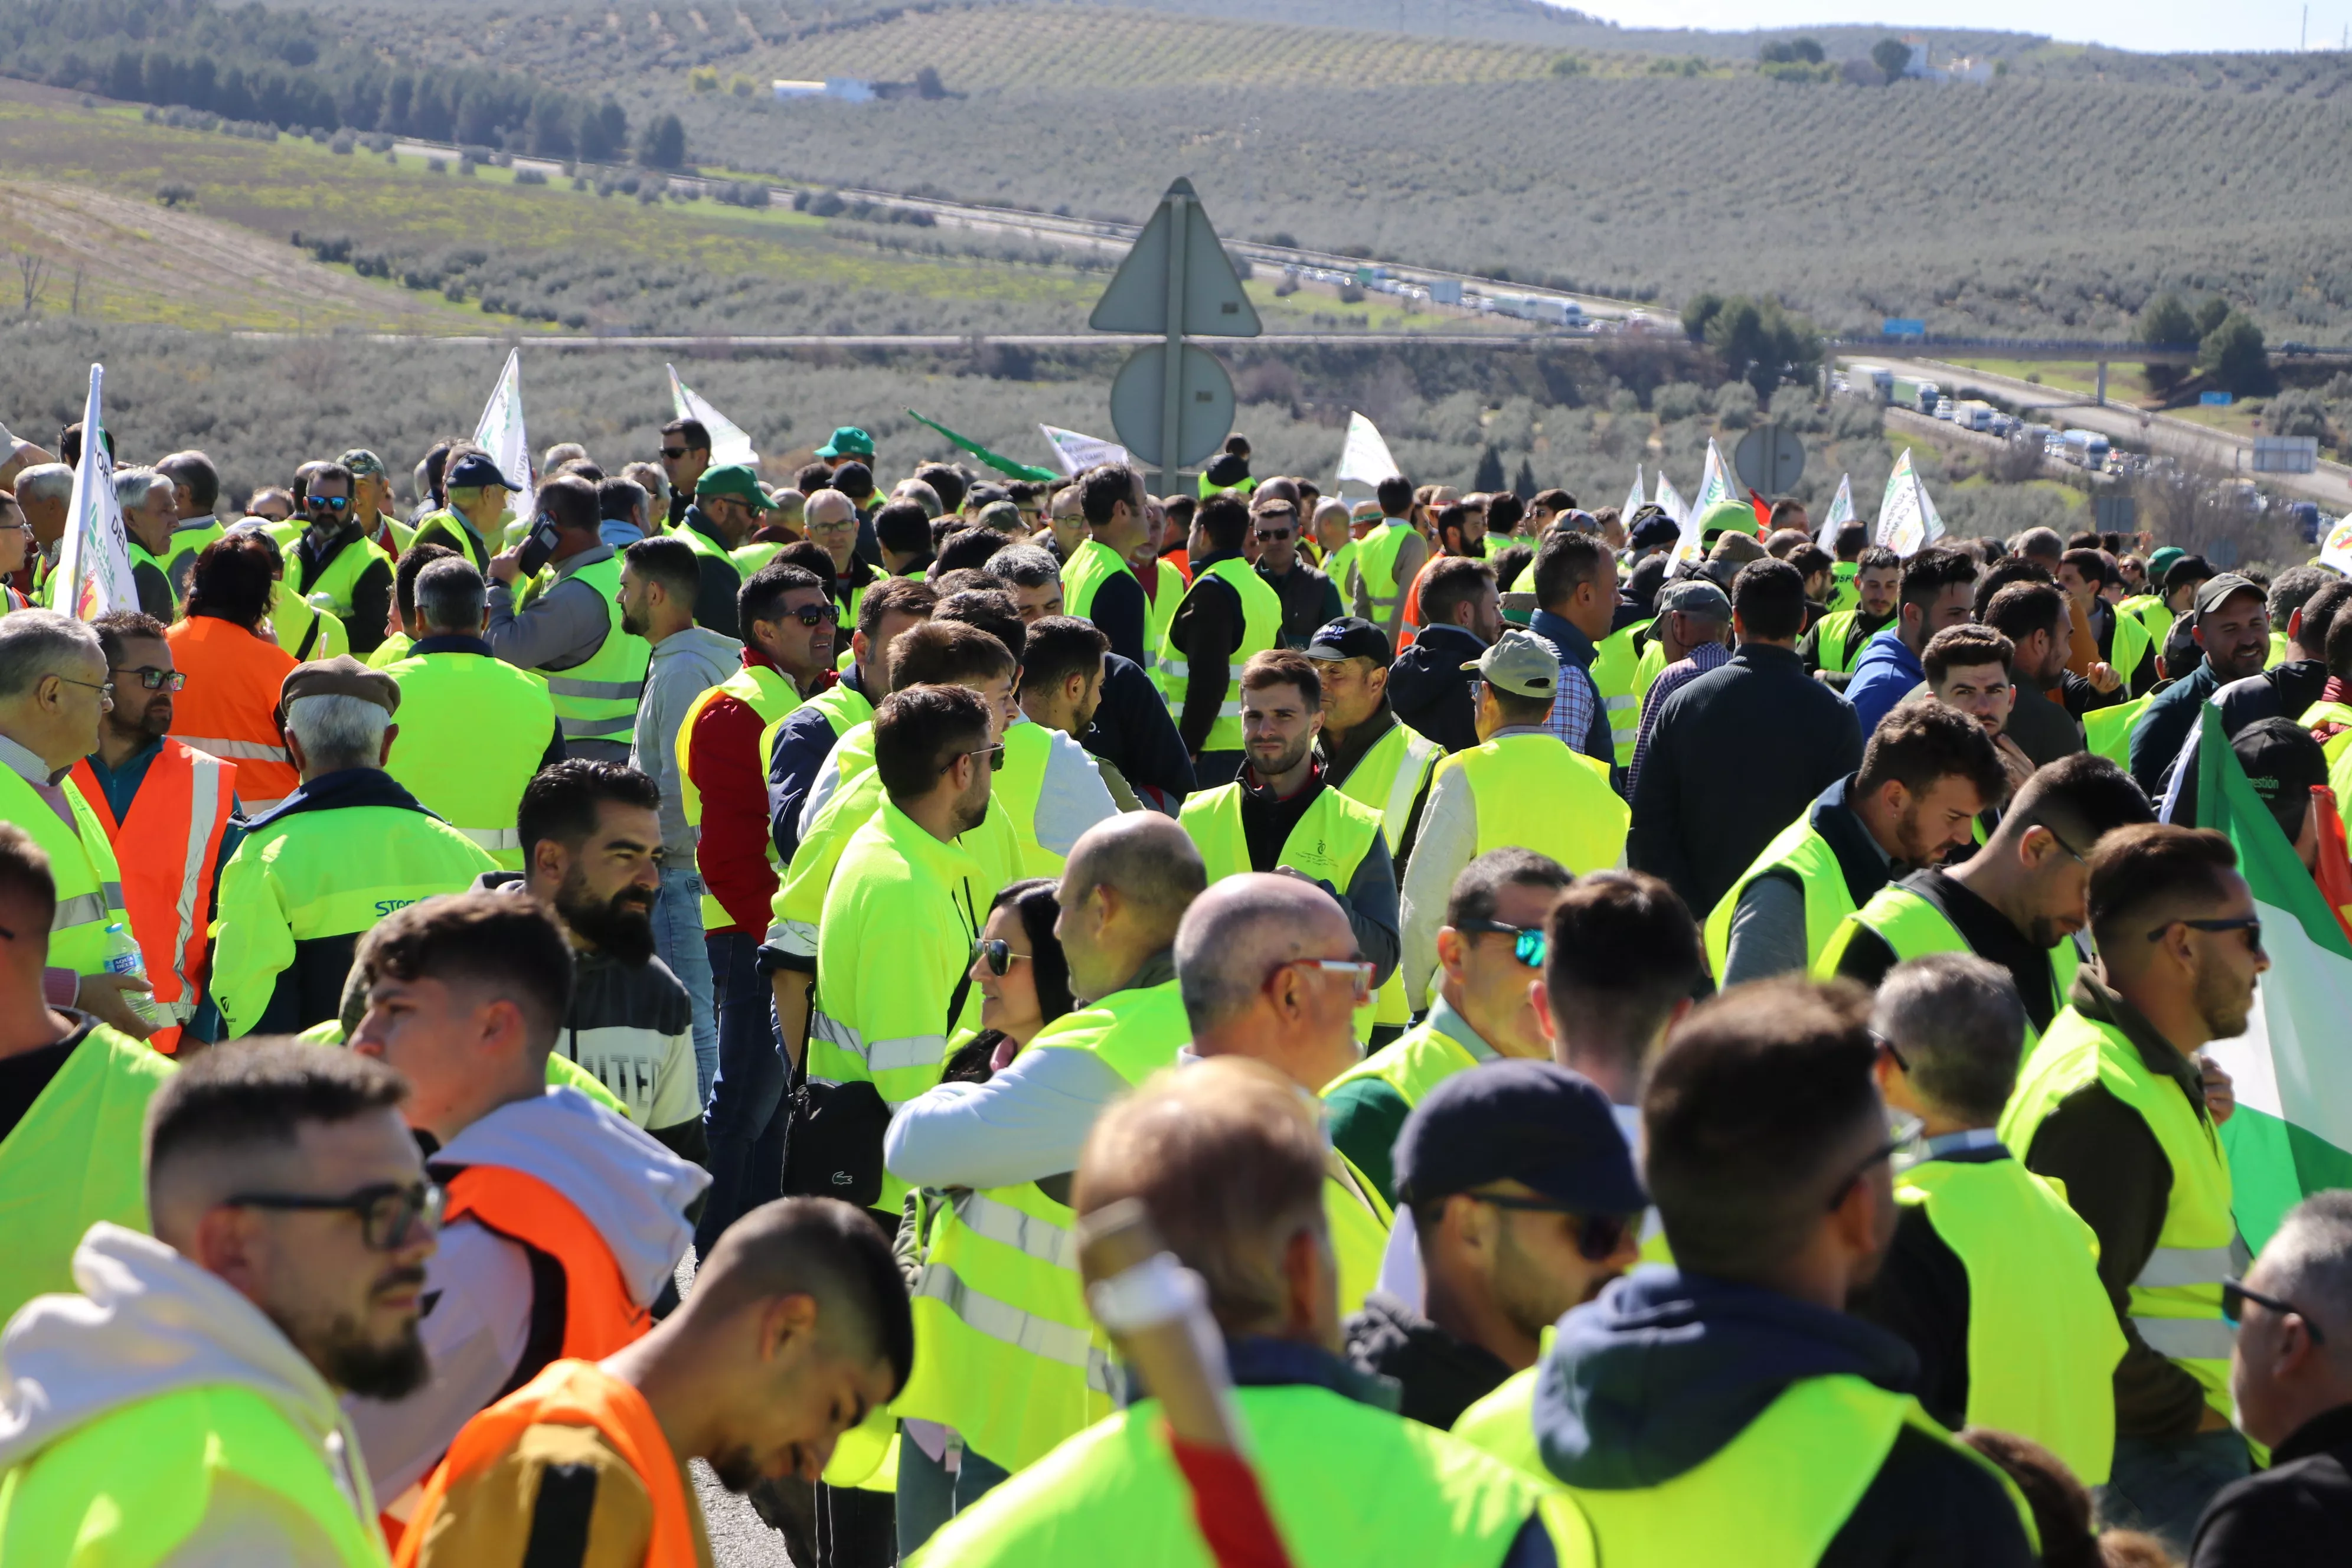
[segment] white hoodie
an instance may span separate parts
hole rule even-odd
[[[624,1120],[571,1089],[551,1089],[542,1096],[505,1105],[469,1126],[431,1158],[431,1164],[497,1165],[534,1176],[562,1193],[596,1229],[614,1257],[634,1302],[649,1308],[669,1282],[693,1236],[684,1211],[709,1184],[707,1174]],[[427,1263],[421,1332],[433,1369],[426,1386],[396,1404],[350,1396],[345,1405],[381,1496],[394,1500],[425,1478],[467,1421],[492,1402],[511,1378],[528,1341],[533,1296],[528,1256],[520,1247],[467,1219],[446,1227],[437,1251]]]
[[[222,1280],[152,1237],[101,1221],[89,1231],[74,1255],[71,1270],[82,1294],[38,1296],[16,1313],[0,1342],[0,1471],[17,1465],[89,1423],[139,1402],[199,1386],[231,1384],[261,1394],[311,1444],[342,1497],[373,1531],[375,1502],[333,1389],[257,1307]],[[275,1491],[224,1485],[215,1489],[205,1521],[169,1559],[174,1568],[271,1568],[333,1562],[340,1553],[310,1517]]]

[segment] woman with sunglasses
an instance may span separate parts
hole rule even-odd
[[[982,996],[982,1032],[955,1053],[943,1075],[943,1081],[982,1082],[1004,1068],[1050,1023],[1073,1010],[1067,966],[1054,931],[1059,912],[1055,880],[1040,878],[1015,881],[998,892],[974,946],[968,976]]]

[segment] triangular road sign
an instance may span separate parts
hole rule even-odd
[[[1156,335],[1257,337],[1262,324],[1188,179],[1174,181],[1091,314],[1088,324],[1097,331]],[[1181,267],[1182,321],[1169,321],[1171,263]]]

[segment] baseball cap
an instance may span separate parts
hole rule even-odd
[[[2262,589],[2249,579],[2236,573],[2225,573],[2209,579],[2198,588],[2193,602],[2195,613],[2200,617],[2217,608],[2229,598],[2240,593],[2252,593],[2259,598],[2264,596]]]
[[[1657,613],[1662,616],[1674,611],[1727,620],[1732,616],[1730,601],[1723,589],[1712,581],[1703,578],[1686,578],[1667,584],[1657,596]]]
[[[462,456],[445,474],[445,489],[497,487],[518,492],[522,487],[506,479],[490,457],[478,451]]]
[[[846,457],[870,459],[875,453],[871,437],[860,427],[845,426],[836,428],[826,444],[815,450],[814,456],[830,460]]]
[[[773,510],[773,504],[749,465],[740,464],[719,465],[705,470],[696,484],[696,498],[721,496],[741,500],[757,511]]]
[[[1591,512],[1580,509],[1567,509],[1559,513],[1553,521],[1553,527],[1598,535],[1601,531],[1598,519]]]
[[[1555,695],[1559,679],[1559,659],[1549,645],[1527,631],[1508,630],[1476,660],[1463,663],[1461,669],[1477,671],[1482,679],[1510,694],[1531,699],[1550,699]]]
[[[1675,547],[1681,536],[1681,527],[1661,510],[1643,518],[1634,524],[1629,535],[1629,542],[1634,550],[1643,551]]]
[[[2252,786],[2270,810],[2291,842],[2300,831],[2313,788],[2328,783],[2328,764],[2323,744],[2306,730],[2281,715],[2252,722],[2233,738],[2231,745]]]
[[[383,708],[388,714],[396,712],[402,697],[398,682],[392,677],[345,654],[325,660],[299,664],[284,677],[276,713],[281,730],[287,710],[295,700],[307,697],[334,695],[356,697]]]
[[[2186,552],[2180,548],[2168,545],[2153,551],[2147,559],[2147,575],[2151,583],[2160,584],[2166,574],[2174,563],[2181,559]]]
[[[1327,623],[1315,633],[1304,652],[1311,659],[1334,662],[1354,658],[1365,658],[1385,667],[1392,660],[1390,642],[1385,633],[1370,620],[1348,616]]]
[[[1016,504],[1009,500],[997,500],[988,503],[981,509],[972,520],[974,525],[1009,535],[1022,535],[1027,531],[1024,518]]]
[[[370,449],[355,448],[342,453],[336,461],[357,477],[384,477],[386,472],[381,458]]]
[[[1350,522],[1380,522],[1385,515],[1378,500],[1359,501],[1349,510]]]
[[[1589,1080],[1550,1061],[1504,1059],[1453,1074],[1431,1089],[1407,1118],[1394,1145],[1393,1166],[1400,1205],[1441,1198],[1499,1180],[1517,1180],[1546,1198],[1590,1215],[1632,1215],[1649,1204],[1607,1097]]]
[[[1737,532],[1753,537],[1758,533],[1759,526],[1753,508],[1744,500],[1725,500],[1709,506],[1699,517],[1699,531],[1702,543],[1709,542],[1711,536],[1725,532]]]

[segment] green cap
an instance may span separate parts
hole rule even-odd
[[[2181,548],[2168,545],[2153,551],[2147,559],[2147,578],[2152,588],[2160,592],[2164,577],[2173,564],[2182,558],[2186,552]]]
[[[1746,501],[1727,499],[1709,507],[1699,517],[1699,532],[1702,544],[1709,543],[1710,536],[1726,531],[1735,531],[1756,535],[1760,531],[1754,509]]]
[[[741,500],[758,511],[773,510],[773,505],[750,466],[741,464],[714,466],[705,470],[697,482],[696,498],[724,496]]]
[[[870,460],[875,453],[871,437],[862,428],[845,426],[836,428],[827,444],[816,449],[814,456],[829,460],[849,458]]]
[[[373,451],[362,448],[354,448],[341,454],[337,460],[340,465],[349,470],[356,477],[385,477],[386,470],[381,458]]]
[[[1477,659],[1460,666],[1465,671],[1475,670],[1483,680],[1514,695],[1530,699],[1550,699],[1556,694],[1560,674],[1560,661],[1549,644],[1526,631],[1508,630]]]

